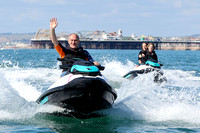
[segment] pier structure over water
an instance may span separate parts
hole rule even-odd
[[[132,41],[126,40],[128,41],[123,40],[109,41],[110,40],[102,41],[83,40],[81,40],[79,45],[86,49],[141,49],[141,44],[144,42],[150,42],[155,44],[157,50],[200,50],[200,42],[175,42],[169,41],[165,42],[157,41]],[[53,47],[51,40],[35,40],[30,42],[33,48],[40,49],[52,49]],[[64,46],[68,45],[68,44],[67,40],[59,40],[60,43]]]
[[[105,31],[85,32],[80,32],[76,33],[80,36],[80,46],[81,46],[86,49],[141,49],[141,44],[144,42],[150,43],[148,42],[154,43],[157,50],[200,50],[200,41],[179,41],[161,40],[148,40],[150,41],[144,40],[127,40],[122,39],[122,35],[120,29],[118,35],[116,32],[112,33],[106,33]],[[31,44],[32,48],[39,49],[50,49],[54,48],[52,43],[50,39],[50,32],[49,30],[45,30],[39,29],[34,38],[32,39],[31,40]],[[69,34],[67,33],[60,33],[62,34],[57,34],[58,41],[64,46],[68,45],[67,38],[68,40]]]

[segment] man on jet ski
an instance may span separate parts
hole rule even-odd
[[[55,29],[57,26],[58,25],[57,18],[54,18],[50,19],[50,27],[51,37],[52,43],[53,43],[55,48],[59,54],[61,58],[65,58],[69,59],[76,58],[80,58],[94,63],[94,65],[101,65],[98,62],[94,61],[90,54],[85,50],[83,50],[83,48],[78,46],[80,41],[78,35],[74,33],[70,34],[68,41],[68,45],[69,44],[67,47],[63,47],[58,41],[55,33]]]

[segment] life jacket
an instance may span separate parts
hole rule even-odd
[[[158,61],[157,56],[155,52],[156,51],[149,52],[148,50],[146,56],[147,56],[147,60],[152,59],[156,60],[157,61]]]
[[[79,58],[84,60],[88,60],[86,56],[82,47],[79,47],[75,49],[73,49],[69,46],[67,46],[67,47],[64,52],[65,52],[65,57],[63,58],[68,59]]]
[[[85,55],[84,51],[82,47],[79,47],[75,49],[73,49],[69,46],[68,45],[66,49],[65,47],[64,53],[65,51],[65,57],[63,58],[61,68],[62,66],[65,67],[69,67],[74,63],[73,58],[79,58],[84,60],[88,60],[86,55]],[[63,70],[65,71],[68,69]]]

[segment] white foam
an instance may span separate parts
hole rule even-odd
[[[200,115],[199,111],[200,107],[200,84],[199,77],[195,76],[193,71],[171,70],[164,70],[164,75],[168,80],[167,82],[160,85],[153,82],[153,73],[146,74],[144,75],[140,75],[133,80],[122,80],[120,87],[116,89],[118,94],[118,97],[114,105],[114,108],[110,110],[110,115],[113,115],[119,117],[134,119],[139,119],[153,121],[164,121],[173,120],[177,121],[179,120],[183,121],[196,123],[200,123]],[[119,80],[116,82],[120,82],[120,78],[114,78],[117,76],[121,76],[123,72],[125,73],[131,68],[135,65],[125,64],[124,65],[119,62],[109,62],[105,65],[109,67],[106,76],[108,76],[113,80]],[[114,74],[115,76],[110,76]]]
[[[103,65],[106,67],[104,71],[102,71],[103,75],[108,79],[111,84],[116,90],[118,94],[118,97],[112,109],[106,110],[102,112],[111,116],[115,117],[153,121],[183,121],[195,123],[200,123],[200,82],[199,77],[195,75],[194,71],[170,70],[163,70],[166,77],[168,81],[162,84],[157,84],[153,82],[153,73],[146,74],[144,75],[140,75],[133,80],[128,80],[121,77],[124,75],[135,67],[135,64],[130,61],[128,61],[124,64],[116,60],[111,61],[105,61]],[[0,68],[1,70],[0,86],[1,90],[0,95],[0,119],[4,119],[7,118],[12,119],[23,118],[27,118],[31,117],[38,112],[43,111],[51,112],[56,110],[60,110],[62,109],[47,107],[40,107],[34,102],[39,96],[43,92],[51,85],[55,82],[61,73],[61,70],[56,69],[52,68],[20,68],[16,66],[11,68],[9,67]],[[7,64],[11,64],[8,61]]]
[[[5,71],[6,75],[7,76],[5,76],[11,85],[15,90],[17,90],[21,97],[25,98],[28,101],[34,101],[38,98],[41,93],[44,86],[42,85],[46,85],[47,88],[56,80],[58,76],[57,73],[59,73],[58,70],[54,70],[46,68],[25,69],[18,68],[14,69],[8,69]]]

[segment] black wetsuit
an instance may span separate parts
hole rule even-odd
[[[138,55],[138,60],[140,60],[142,64],[145,64],[146,60],[147,62],[146,53],[146,51],[141,50]],[[142,54],[144,54],[145,56],[143,58]]]
[[[148,50],[146,53],[146,56],[147,60],[152,59],[156,60],[157,62],[158,60],[157,56],[154,50],[151,54]]]

